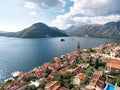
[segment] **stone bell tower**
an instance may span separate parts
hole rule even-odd
[[[77,47],[77,51],[80,51],[80,44],[78,40]]]

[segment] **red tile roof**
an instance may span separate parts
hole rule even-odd
[[[52,81],[46,85],[45,90],[58,90],[60,86],[60,83],[57,81]]]
[[[60,73],[63,74],[67,73],[68,71],[72,69],[70,66],[66,66],[68,67],[62,69],[61,71],[60,69]]]
[[[89,89],[85,89],[88,90],[97,90],[94,88],[87,88]]]
[[[102,71],[95,71],[93,74],[94,76],[90,82],[91,85],[95,86],[100,76],[102,76]]]
[[[81,72],[82,68],[81,66],[78,66],[75,70],[74,72],[78,74],[79,73]]]
[[[80,79],[85,79],[86,77],[86,75],[82,73],[81,73],[76,76]]]
[[[22,72],[20,72],[18,76],[21,77],[23,77],[25,74]]]
[[[106,66],[106,67],[117,68],[115,69],[120,69],[120,60],[116,59],[109,58],[107,63]]]
[[[92,74],[95,76],[99,76],[98,77],[102,76],[102,71],[96,71]]]
[[[50,63],[46,62],[48,63],[44,63],[42,66],[42,67],[47,68],[48,67]]]
[[[70,90],[65,87],[61,87],[57,90]]]

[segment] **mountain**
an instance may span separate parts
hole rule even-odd
[[[8,32],[0,31],[0,36],[2,36],[11,37],[15,35],[15,32]]]
[[[88,37],[92,37],[107,38],[120,38],[120,21],[116,22],[109,22],[103,25],[96,24],[86,25],[80,26],[82,25],[72,26],[68,29],[64,31],[65,30],[59,30],[58,28],[54,27],[49,27],[49,26],[45,24],[40,22],[41,23],[36,23],[29,27],[19,32],[14,32],[16,33],[10,32],[0,32],[0,36],[5,36],[21,38],[36,38],[51,37],[57,37],[72,36]]]
[[[71,35],[69,36],[74,36],[89,37],[93,37],[108,38],[120,38],[120,21],[116,22],[109,22],[103,25],[95,24],[88,25],[78,26],[73,26],[66,30],[66,34]]]
[[[57,28],[55,27],[49,27],[49,26],[45,24],[40,22],[41,23],[36,23],[29,27],[21,31],[16,33],[15,37],[26,38],[37,38],[50,37],[61,37],[68,36]]]

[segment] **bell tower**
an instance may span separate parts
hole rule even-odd
[[[78,40],[77,47],[77,51],[80,51],[80,44]]]

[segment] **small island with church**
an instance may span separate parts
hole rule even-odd
[[[108,43],[103,44],[98,47],[91,48],[80,50],[80,44],[78,41],[76,50],[68,54],[64,55],[63,55],[60,57],[56,57],[52,60],[49,62],[44,63],[42,66],[36,67],[34,68],[30,71],[26,73],[17,71],[12,73],[10,78],[6,79],[0,86],[0,90],[120,90],[120,42]]]

